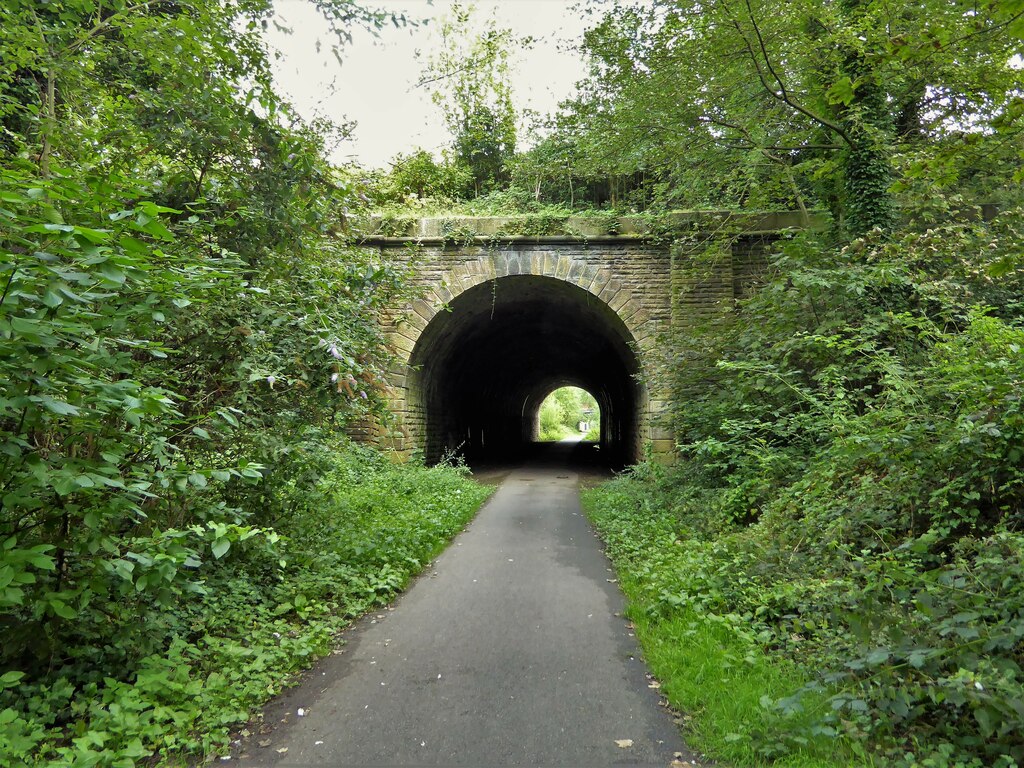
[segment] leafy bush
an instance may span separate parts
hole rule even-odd
[[[274,517],[274,531],[212,525],[191,535],[208,543],[208,550],[193,549],[190,579],[180,592],[161,602],[134,588],[94,597],[90,607],[79,612],[75,630],[64,632],[65,652],[51,667],[7,671],[0,679],[0,760],[6,765],[133,765],[149,756],[202,755],[224,747],[230,728],[246,721],[253,709],[286,685],[289,675],[336,645],[336,633],[368,608],[385,603],[465,525],[490,490],[471,482],[462,471],[448,467],[395,466],[382,454],[344,442],[328,441],[311,433],[302,444],[319,473],[315,481],[297,483],[290,503],[281,503]],[[141,557],[114,567],[114,582],[122,569],[137,579]],[[142,550],[152,557],[153,546]]]
[[[764,641],[754,620],[754,611],[797,596],[762,581],[752,574],[757,542],[706,507],[709,500],[678,482],[686,474],[642,464],[629,475],[583,493],[583,505],[605,544],[629,603],[629,613],[646,659],[670,703],[684,713],[686,738],[691,745],[734,766],[772,765],[809,768],[849,765],[850,755],[844,742],[835,743],[835,731],[817,719],[828,697],[809,693],[802,704],[782,713],[772,702],[795,694],[815,677],[795,661],[780,658]]]
[[[383,405],[381,374],[391,364],[376,317],[382,306],[403,295],[403,272],[374,252],[346,242],[338,216],[353,198],[323,158],[328,126],[302,124],[272,92],[268,57],[259,33],[271,3],[104,4],[15,0],[0,7],[4,49],[0,69],[0,431],[0,665],[3,761],[128,765],[157,752],[207,749],[287,671],[329,642],[334,621],[401,584],[421,554],[439,541],[443,512],[432,506],[416,553],[386,554],[375,567],[338,556],[336,569],[309,575],[298,564],[296,509],[334,509],[338,501],[322,479],[349,460],[381,464],[326,437]],[[384,18],[340,0],[319,4],[339,35],[348,23],[378,23]]]
[[[681,622],[723,626],[727,643],[796,671],[785,686],[764,694],[757,727],[738,732],[735,741],[711,738],[717,754],[753,762],[797,758],[824,737],[838,736],[857,762],[899,766],[1014,766],[1024,763],[1024,680],[1024,592],[1020,585],[1024,483],[1021,461],[1024,441],[1024,333],[1019,312],[1024,291],[1018,211],[1008,211],[992,221],[946,222],[927,229],[919,221],[887,235],[878,231],[843,245],[826,235],[805,235],[781,244],[755,293],[739,301],[735,311],[666,339],[663,372],[675,395],[680,464],[668,470],[646,469],[593,496],[588,504],[653,643],[664,645]],[[696,691],[678,701],[697,714],[697,732],[716,730],[698,715],[706,694]]]

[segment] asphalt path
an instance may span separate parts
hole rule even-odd
[[[687,765],[691,758],[648,675],[623,610],[624,601],[599,542],[579,506],[577,469],[548,457],[511,470],[472,523],[391,608],[367,617],[347,633],[344,649],[316,666],[304,681],[266,709],[264,730],[238,743],[232,762],[264,766],[623,766]]]

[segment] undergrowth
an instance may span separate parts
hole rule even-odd
[[[1024,360],[1020,211],[1010,211],[991,220],[906,228],[892,236],[877,231],[838,248],[815,234],[792,239],[771,256],[759,290],[711,322],[679,331],[664,345],[679,456],[673,468],[647,467],[589,496],[588,504],[622,576],[653,664],[677,706],[694,714],[694,736],[714,755],[747,766],[823,753],[846,764],[931,768],[1015,768],[1024,763],[1024,474],[1022,469]],[[716,709],[718,699],[747,703],[738,711]],[[701,634],[714,630],[719,638],[699,652]],[[710,669],[700,685],[687,678]]]
[[[744,614],[727,592],[733,546],[743,546],[736,538],[717,539],[722,529],[706,517],[699,502],[680,507],[675,489],[658,471],[643,469],[583,493],[583,505],[602,538],[629,603],[628,611],[648,664],[672,707],[686,714],[685,736],[692,747],[730,765],[811,768],[852,765],[847,744],[833,740],[834,730],[815,721],[828,702],[822,694],[810,698],[800,706],[783,712],[774,703],[795,693],[814,677],[797,663],[774,655],[754,626],[751,613]],[[741,585],[753,582],[749,575],[735,574]],[[765,603],[770,601],[767,588],[760,593]]]
[[[231,727],[248,720],[253,710],[287,685],[290,676],[336,646],[338,632],[356,616],[391,599],[466,524],[489,492],[455,467],[396,466],[372,450],[344,443],[313,459],[319,474],[311,484],[293,483],[272,506],[277,512],[272,528],[232,543],[227,550],[196,565],[189,590],[167,608],[126,597],[129,611],[85,617],[60,665],[30,676],[12,669],[0,678],[0,764],[7,766],[93,765],[126,767],[157,758],[162,763],[184,763],[224,749]]]

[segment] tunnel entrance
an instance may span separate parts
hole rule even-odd
[[[438,312],[419,336],[411,356],[408,384],[409,407],[424,424],[423,447],[427,461],[436,461],[447,453],[464,456],[469,462],[517,460],[524,455],[536,439],[536,417],[543,399],[558,387],[575,386],[592,393],[600,409],[600,455],[607,464],[618,467],[639,460],[640,423],[647,393],[636,377],[640,367],[631,344],[633,338],[620,317],[600,299],[581,288],[556,278],[517,274],[487,281],[472,287],[451,300],[446,311]]]

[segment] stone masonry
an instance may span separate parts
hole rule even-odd
[[[709,212],[676,214],[671,220],[671,232],[653,233],[630,219],[569,219],[556,222],[511,218],[373,220],[365,244],[388,251],[393,258],[415,260],[415,286],[422,294],[408,306],[396,307],[381,319],[398,362],[391,372],[389,396],[396,423],[364,428],[361,437],[403,454],[427,446],[431,427],[423,400],[424,381],[410,365],[425,330],[470,288],[511,276],[530,275],[575,285],[618,317],[618,331],[636,356],[638,386],[636,433],[630,437],[629,456],[635,461],[646,451],[668,458],[674,449],[673,436],[662,418],[668,407],[668,392],[651,390],[658,342],[663,333],[729,309],[756,277],[767,247],[786,230],[806,226],[797,213],[742,215]]]

